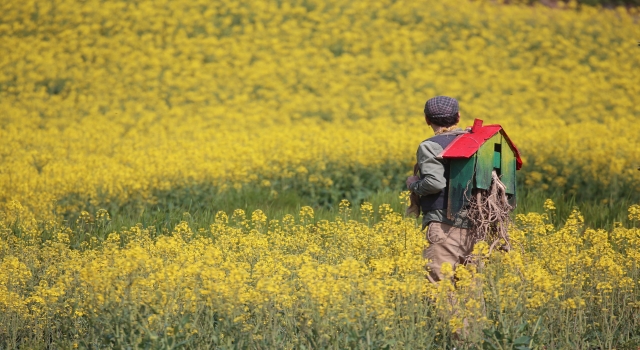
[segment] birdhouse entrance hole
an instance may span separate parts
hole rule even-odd
[[[493,167],[496,171],[499,177],[501,174],[501,144],[496,144],[495,143],[494,148]]]

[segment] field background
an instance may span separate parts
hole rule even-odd
[[[0,260],[0,347],[80,346],[84,347],[171,346],[206,347],[377,347],[470,345],[501,348],[518,345],[551,344],[558,348],[611,348],[639,341],[637,316],[627,311],[638,306],[637,260],[640,189],[640,61],[638,13],[637,8],[599,8],[571,2],[547,6],[476,1],[183,1],[50,1],[0,2]],[[402,217],[404,180],[412,168],[418,143],[432,135],[421,112],[427,98],[444,94],[460,100],[463,127],[477,118],[503,126],[523,154],[524,165],[518,176],[519,202],[514,236],[521,234],[522,254],[500,255],[490,269],[468,272],[469,288],[457,289],[459,300],[483,300],[480,306],[423,302],[425,293],[442,302],[448,286],[424,286],[419,252],[425,243],[414,221]],[[475,318],[479,329],[461,332],[460,321]],[[376,302],[373,314],[358,308]]]

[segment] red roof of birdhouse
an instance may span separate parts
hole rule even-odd
[[[469,133],[464,134],[458,137],[445,148],[440,156],[443,158],[468,158],[475,154],[485,142],[499,132],[501,132],[502,136],[506,139],[516,158],[516,169],[519,170],[522,166],[522,162],[519,151],[499,124],[482,126],[483,120],[475,119]]]

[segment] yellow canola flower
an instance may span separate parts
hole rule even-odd
[[[352,202],[339,202],[340,218],[316,221],[312,207],[301,207],[299,221],[291,213],[270,222],[263,210],[217,213],[208,231],[190,226],[191,214],[164,235],[141,225],[112,231],[101,243],[95,236],[78,248],[70,246],[76,232],[61,226],[54,213],[78,213],[77,225],[106,225],[111,219],[106,209],[91,215],[86,208],[135,201],[154,204],[163,193],[207,184],[221,192],[248,186],[270,188],[274,198],[291,183],[304,184],[307,191],[330,190],[353,169],[411,169],[417,144],[431,135],[424,123],[421,107],[430,96],[449,95],[460,99],[464,127],[477,118],[502,125],[524,154],[527,187],[581,189],[585,178],[597,186],[623,186],[625,190],[640,192],[639,96],[640,60],[628,38],[640,37],[635,13],[588,8],[551,9],[539,6],[499,6],[490,2],[327,1],[171,1],[135,2],[57,0],[6,2],[0,9],[0,112],[0,314],[29,332],[54,336],[74,329],[80,337],[92,324],[121,326],[123,313],[149,312],[134,320],[154,339],[204,332],[170,320],[215,309],[208,319],[225,325],[218,339],[231,339],[246,333],[258,340],[268,335],[254,333],[267,319],[276,323],[273,334],[292,319],[309,328],[319,342],[329,339],[338,326],[427,324],[433,306],[438,332],[477,333],[493,325],[485,309],[538,316],[552,309],[571,311],[592,308],[586,315],[600,314],[619,305],[637,307],[637,262],[640,258],[639,229],[617,226],[610,232],[583,228],[584,218],[576,210],[559,229],[548,222],[555,203],[545,202],[546,214],[521,214],[510,229],[516,250],[487,257],[487,244],[477,244],[478,266],[443,266],[449,278],[436,287],[426,282],[422,251],[427,241],[416,225],[385,205],[361,204],[362,221],[354,220]],[[380,187],[395,186],[386,172],[377,178]],[[629,207],[629,220],[640,220],[640,208]],[[6,326],[0,328],[0,339],[9,339]],[[48,329],[64,322],[63,332]]]
[[[547,212],[556,210],[555,203],[550,199],[546,199],[543,205],[543,207]]]
[[[631,220],[640,221],[640,205],[636,204],[634,204],[628,208],[628,216],[629,220]]]
[[[6,211],[14,199],[39,218],[50,217],[55,213],[80,212],[87,203],[97,207],[131,201],[154,203],[160,193],[196,185],[210,185],[222,191],[253,186],[273,187],[273,197],[283,190],[278,184],[300,181],[313,193],[331,188],[353,166],[369,170],[393,165],[399,173],[410,170],[417,144],[431,135],[421,116],[425,100],[436,95],[449,95],[460,99],[463,126],[470,125],[474,117],[501,124],[524,153],[526,185],[532,188],[559,188],[573,192],[589,190],[581,187],[586,177],[596,188],[625,185],[623,190],[640,191],[639,101],[640,59],[628,38],[640,37],[640,30],[633,13],[581,7],[579,11],[456,0],[455,5],[442,2],[286,0],[279,5],[268,1],[172,1],[136,2],[54,0],[43,4],[26,1],[7,3],[0,16],[0,92],[0,206]],[[400,186],[385,175],[379,175],[379,186]]]
[[[413,219],[404,218],[384,204],[375,210],[384,214],[378,222],[370,215],[374,210],[372,204],[363,204],[361,220],[337,218],[314,222],[312,208],[303,206],[299,220],[290,215],[271,222],[261,210],[254,211],[249,221],[244,211],[236,210],[231,219],[223,212],[218,213],[208,232],[194,229],[185,221],[180,222],[166,235],[156,236],[155,230],[139,225],[111,233],[103,243],[93,242],[78,249],[69,246],[68,237],[75,232],[62,228],[53,230],[57,239],[45,243],[18,237],[8,231],[5,221],[0,221],[0,315],[12,314],[36,332],[50,321],[71,322],[82,332],[96,322],[114,322],[120,312],[153,312],[141,318],[149,331],[162,332],[172,326],[173,335],[202,333],[205,329],[183,327],[163,320],[178,319],[212,310],[231,332],[239,327],[254,335],[252,325],[266,315],[282,315],[282,325],[293,320],[325,332],[374,320],[384,327],[409,320],[421,310],[430,318],[416,322],[436,322],[439,331],[478,335],[493,324],[488,309],[514,314],[526,311],[534,320],[554,310],[592,310],[610,308],[637,293],[637,262],[640,257],[640,242],[638,228],[615,227],[612,232],[584,228],[581,214],[574,211],[561,228],[549,227],[547,215],[531,213],[520,217],[510,229],[515,248],[508,253],[497,251],[486,257],[488,249],[485,241],[476,245],[477,259],[466,265],[442,265],[447,278],[435,286],[428,282],[422,252],[427,240]],[[432,308],[433,315],[421,308]]]

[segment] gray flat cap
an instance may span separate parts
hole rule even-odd
[[[428,117],[433,118],[446,117],[455,116],[459,111],[459,105],[457,100],[453,98],[445,96],[437,96],[430,99],[426,102],[424,112]]]

